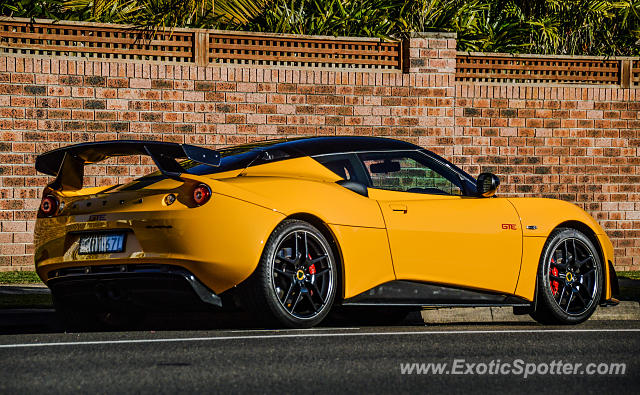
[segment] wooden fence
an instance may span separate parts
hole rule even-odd
[[[76,57],[104,60],[109,59],[146,60],[195,64],[202,67],[211,64],[232,64],[276,66],[291,66],[387,70],[402,70],[401,42],[383,42],[379,39],[361,38],[306,37],[302,36],[233,32],[197,29],[175,29],[171,31],[147,32],[126,26],[88,23],[58,22],[40,22],[32,23],[28,20],[1,18],[0,23],[0,53],[10,53]]]
[[[486,83],[582,84],[593,85],[620,86],[624,88],[640,86],[640,60],[628,58],[612,58],[572,56],[516,55],[510,54],[458,53],[456,60],[456,80],[461,82]]]
[[[208,57],[208,63],[270,65],[330,67],[334,66],[382,69],[401,69],[400,43],[363,40],[337,39],[292,38],[275,36],[261,36],[256,34],[246,35],[223,33],[209,34]]]
[[[379,39],[365,38],[342,38],[222,31],[198,29],[174,29],[170,31],[148,32],[130,26],[62,21],[35,21],[3,17],[0,20],[0,53],[71,57],[101,60],[146,60],[203,66],[225,64],[276,67],[284,66],[344,69],[386,70],[399,72],[403,70],[403,60],[410,58],[402,52],[409,49],[400,42],[384,42]],[[640,87],[640,60],[631,58],[611,58],[471,53],[458,53],[456,60],[456,81],[466,83],[586,84],[603,86]]]

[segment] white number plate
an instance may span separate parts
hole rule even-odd
[[[124,251],[124,245],[125,233],[103,233],[101,234],[93,234],[80,237],[79,254],[96,254],[103,253],[120,252]]]

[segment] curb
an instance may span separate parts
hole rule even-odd
[[[37,294],[49,294],[50,292],[49,288],[44,284],[0,284],[0,296],[5,295],[14,295]]]
[[[61,322],[54,309],[50,308],[22,308],[20,309],[0,309],[0,334],[23,333],[28,333],[35,328],[47,328],[47,330],[60,330],[62,327]],[[25,332],[25,327],[28,330]]]
[[[522,315],[514,315],[512,307],[467,307],[463,308],[445,308],[424,310],[420,313],[425,324],[456,323],[466,323],[489,322],[495,323],[506,322],[535,322],[528,314]],[[603,321],[612,320],[640,320],[640,303],[635,301],[622,301],[616,306],[611,306],[605,307],[599,306],[589,320]]]
[[[458,308],[434,308],[421,311],[421,319],[426,324],[465,323],[482,323],[535,322],[528,314],[520,315],[514,315],[512,307],[462,307]],[[589,320],[602,321],[625,320],[640,320],[640,303],[636,301],[622,301],[616,306],[599,306]],[[49,294],[50,290],[43,284],[0,284],[0,296],[5,295]]]

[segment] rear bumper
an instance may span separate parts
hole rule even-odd
[[[185,310],[202,310],[212,306],[223,307],[220,297],[206,287],[189,271],[180,267],[168,265],[150,265],[117,265],[79,266],[50,271],[47,284],[51,290],[56,302],[84,309],[97,310],[141,310],[150,311]]]
[[[189,271],[208,288],[220,294],[245,280],[256,269],[265,243],[272,231],[284,217],[280,213],[237,199],[214,193],[209,203],[200,207],[187,209],[174,208],[179,204],[154,209],[153,200],[149,197],[139,206],[141,210],[145,204],[153,206],[146,211],[107,211],[99,213],[42,218],[37,219],[34,234],[34,259],[37,273],[44,282],[49,283],[49,272],[74,266],[131,265],[162,264],[179,266]],[[123,252],[84,255],[79,253],[79,240],[83,235],[100,232],[117,232],[126,234]],[[91,206],[98,205],[99,199]]]

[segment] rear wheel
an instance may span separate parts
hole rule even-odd
[[[559,228],[550,235],[543,250],[537,276],[537,295],[536,310],[531,314],[533,318],[542,323],[557,324],[576,324],[584,321],[592,315],[596,308],[601,295],[603,280],[602,267],[598,253],[592,242],[580,231],[567,228]]]
[[[274,324],[292,328],[306,328],[314,326],[321,322],[330,310],[335,298],[337,277],[337,265],[330,244],[319,230],[308,223],[300,220],[284,220],[273,232],[266,243],[260,262],[254,273],[241,289],[245,305],[268,324]]]

